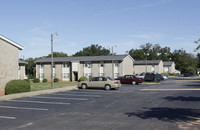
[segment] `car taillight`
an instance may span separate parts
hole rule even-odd
[[[114,82],[114,84],[118,84],[120,82]]]

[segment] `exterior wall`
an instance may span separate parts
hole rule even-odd
[[[70,70],[71,80],[74,81],[75,79],[75,75],[78,75],[78,79],[83,76],[86,76],[85,73],[89,74],[90,72],[92,77],[99,76],[100,76],[102,72],[103,74],[104,72],[104,76],[108,76],[113,77],[112,72],[112,61],[89,61],[85,62],[81,61],[72,61],[71,63]],[[133,59],[129,56],[128,56],[122,61],[113,61],[114,73],[116,74],[117,72],[118,76],[122,76],[126,74],[133,74]],[[44,78],[48,79],[50,82],[51,76],[51,64],[49,63],[44,63],[43,66]],[[62,80],[63,66],[62,63],[56,63],[55,71],[56,75],[56,77]],[[37,78],[41,77],[39,75],[41,70],[40,69],[40,63],[37,63],[36,68],[36,76]],[[103,65],[101,68],[101,63],[103,63]]]
[[[175,64],[174,61],[170,67],[169,72],[171,73],[175,73]]]
[[[44,74],[44,78],[45,78],[49,81],[51,81],[51,64],[49,62],[48,64],[44,64],[44,71],[43,69]]]
[[[4,95],[5,94],[4,90],[6,83],[10,81],[11,80],[18,79],[18,48],[15,47],[0,39],[0,95]]]
[[[148,66],[144,65],[134,65],[134,72],[135,74],[139,74],[145,72],[146,72],[146,68],[147,70],[147,72],[152,72],[152,65],[146,65]],[[157,69],[156,68],[158,68],[155,64],[154,68],[155,68],[155,73]]]
[[[55,64],[55,68],[56,78],[57,78],[62,81],[62,63],[57,63]]]
[[[91,67],[92,71],[91,69],[92,75],[94,77],[101,75],[100,74],[100,70],[99,66],[100,68],[99,62],[92,62],[92,69]]]
[[[123,63],[123,68],[120,70],[123,70],[123,73],[121,72],[122,75],[120,76],[124,75],[133,74],[134,71],[133,64],[134,61],[128,56],[123,60],[122,65]],[[120,68],[121,68],[121,67],[120,66]]]
[[[80,77],[84,76],[84,63],[82,62],[80,62],[79,65],[78,77],[80,78]]]
[[[104,64],[104,72],[105,76],[113,77],[112,74],[112,62],[110,61],[105,61]]]
[[[21,80],[25,79],[25,64],[19,64],[18,73],[18,79],[22,79]]]

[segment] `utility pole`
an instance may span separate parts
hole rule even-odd
[[[111,47],[112,49],[112,78],[114,78],[114,70],[113,57],[113,46]]]
[[[53,34],[51,34],[51,88],[53,88]]]
[[[117,46],[110,46],[112,47],[108,47],[111,48],[112,56],[112,78],[116,77],[114,75],[114,53],[113,48]]]
[[[53,88],[53,36],[54,34],[57,35],[59,34],[57,32],[53,34],[51,34],[51,88]]]

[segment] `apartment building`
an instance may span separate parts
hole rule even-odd
[[[7,83],[8,82],[11,80],[18,79],[18,64],[19,66],[18,59],[18,51],[23,49],[23,47],[15,42],[1,35],[0,36],[0,95],[4,95],[5,94],[5,90],[4,90]]]
[[[25,64],[29,64],[27,62],[20,60],[19,59],[18,72],[18,79],[25,80],[23,79],[27,79],[25,66],[27,65]]]
[[[163,65],[164,73],[176,73],[175,64],[172,60],[171,62],[163,62]]]
[[[134,62],[133,58],[129,55],[116,55],[112,56],[89,56],[69,57],[54,57],[53,59],[54,63],[53,68],[53,78],[57,78],[62,81],[77,81],[80,77],[84,76],[90,78],[88,77],[103,76],[108,76],[116,78],[119,76],[122,76],[126,74],[133,74],[133,62]],[[45,78],[50,81],[51,79],[51,58],[43,58],[37,61],[36,62],[36,78],[38,78],[42,80]]]
[[[163,73],[163,61],[161,60],[142,60],[138,61],[135,61],[134,64],[134,72],[135,74],[139,74],[145,72],[152,72],[159,73]]]

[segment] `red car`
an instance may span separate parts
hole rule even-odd
[[[142,83],[142,78],[140,78],[134,75],[124,75],[123,77],[117,78],[115,79],[117,80],[121,80],[119,81],[123,84],[137,84]]]

